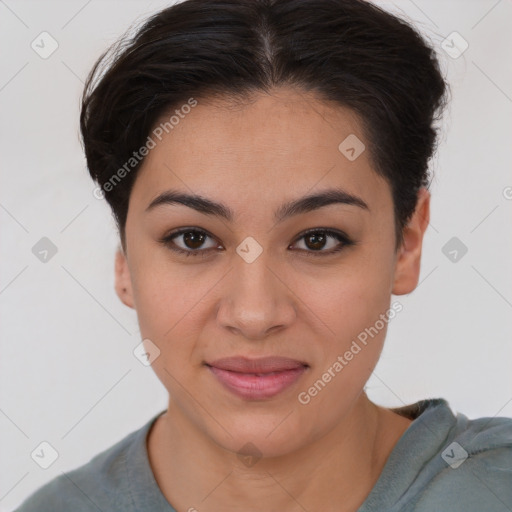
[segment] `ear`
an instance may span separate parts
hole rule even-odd
[[[115,289],[118,296],[125,305],[134,309],[134,304],[132,286],[131,278],[127,260],[125,255],[121,248],[119,247],[116,252],[115,261]]]
[[[425,188],[421,188],[418,192],[418,198],[415,210],[411,218],[403,232],[403,243],[399,250],[396,265],[392,293],[396,295],[402,295],[412,292],[417,286],[419,278],[423,237],[430,220],[430,192]]]

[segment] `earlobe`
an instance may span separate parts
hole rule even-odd
[[[421,188],[418,193],[418,198],[415,211],[403,232],[403,243],[399,251],[398,257],[395,268],[395,272],[392,293],[396,295],[402,295],[412,292],[416,287],[418,283],[420,271],[422,245],[424,234],[429,223],[430,217],[430,192],[425,188]]]
[[[120,246],[116,251],[115,260],[115,289],[118,296],[125,305],[134,309],[134,304],[132,287],[130,271],[126,257]]]

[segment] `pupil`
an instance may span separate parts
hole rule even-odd
[[[185,232],[183,235],[185,244],[190,248],[191,248],[195,249],[200,247],[204,242],[204,235],[200,233],[194,232]],[[189,245],[191,242],[192,246]]]
[[[313,233],[313,234],[308,235],[306,238],[306,244],[309,248],[316,249],[320,249],[324,246],[325,242],[325,238],[326,238],[324,234]],[[313,244],[308,244],[308,240],[313,240]]]

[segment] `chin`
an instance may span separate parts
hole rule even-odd
[[[227,414],[223,416],[222,424],[230,434],[216,424],[214,432],[209,432],[210,437],[223,448],[240,456],[247,454],[252,455],[257,458],[263,457],[268,458],[286,455],[298,449],[309,442],[305,439],[301,441],[302,437],[297,430],[297,425],[288,424],[287,417],[292,409],[286,407],[282,412],[270,415],[254,414],[250,414],[245,417],[230,418]]]

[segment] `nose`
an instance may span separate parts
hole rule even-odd
[[[255,341],[264,339],[270,334],[287,328],[292,324],[296,316],[296,296],[286,283],[286,276],[277,268],[272,268],[263,254],[250,264],[241,259],[234,263],[234,268],[228,273],[229,281],[220,300],[219,306],[217,310],[217,320],[221,327],[245,339]]]

